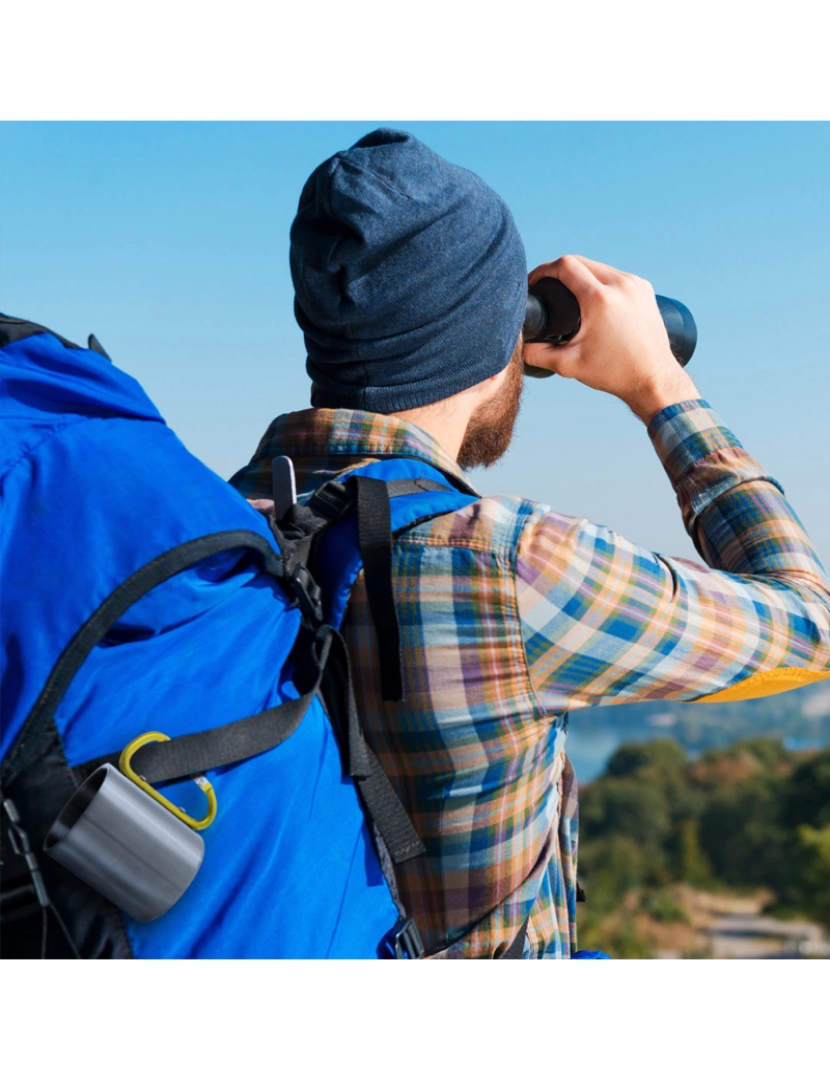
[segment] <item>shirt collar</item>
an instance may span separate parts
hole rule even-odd
[[[407,457],[425,461],[455,481],[463,490],[478,496],[457,463],[431,435],[416,425],[395,417],[357,410],[337,409],[308,409],[279,416],[269,425],[250,464],[233,478],[233,483],[249,497],[267,495],[267,491],[253,490],[263,485],[253,479],[263,476],[263,466],[276,456],[285,455],[291,458],[296,472],[299,491],[311,490],[332,476],[370,460],[389,457]]]

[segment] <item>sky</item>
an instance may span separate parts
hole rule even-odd
[[[403,122],[383,118],[358,122],[185,123],[1,123],[0,128],[0,310],[41,323],[81,344],[93,331],[117,364],[138,379],[188,448],[225,478],[248,460],[272,417],[310,403],[303,340],[293,316],[293,294],[288,265],[288,233],[303,182],[316,165],[381,124],[407,129],[445,157],[480,174],[510,205],[526,247],[529,268],[573,251],[649,278],[657,292],[684,301],[697,319],[699,345],[688,369],[705,397],[770,474],[780,480],[827,566],[830,554],[827,298],[830,286],[830,129],[828,123],[532,122]],[[619,401],[560,378],[529,381],[513,447],[500,465],[471,475],[479,490],[524,495],[565,513],[594,519],[652,550],[696,559],[670,488],[641,424]]]
[[[503,17],[470,17],[470,5],[428,1],[415,12],[375,0],[316,4],[311,30],[306,6],[237,0],[232,9],[177,0],[145,0],[141,8],[90,1],[6,4],[0,84],[0,118],[14,120],[363,118],[360,123],[120,126],[0,124],[0,309],[37,319],[82,342],[94,329],[121,366],[140,378],[189,447],[226,477],[249,453],[272,414],[308,403],[301,336],[293,323],[287,254],[288,230],[302,183],[316,164],[382,122],[411,129],[450,159],[478,171],[505,197],[516,215],[532,264],[571,250],[605,259],[651,278],[659,291],[687,302],[697,319],[701,343],[689,369],[735,431],[784,485],[827,561],[829,557],[827,374],[823,336],[828,286],[828,128],[801,124],[425,124],[371,117],[380,109],[406,117],[754,120],[828,118],[826,42],[814,0],[790,0],[784,18],[720,0],[668,5],[652,0],[576,5],[529,0]],[[568,512],[586,514],[659,551],[691,555],[672,496],[641,427],[619,403],[555,378],[530,384],[516,445],[501,468],[475,478],[482,489],[523,492]],[[683,1043],[690,1074],[706,1067],[711,1038],[688,1050],[688,1012],[704,994],[729,1021],[712,1035],[721,1056],[764,1068],[792,1066],[793,1040],[770,1031],[767,1004],[775,994],[779,1031],[819,1031],[820,993],[806,991],[803,970],[775,968],[775,983],[738,964],[713,981],[703,966],[664,972],[672,993],[651,994],[646,967],[616,969],[628,995],[610,977],[590,991],[603,1006],[605,1040],[627,1047],[640,1031],[643,993],[653,1022],[635,1051],[659,1064]],[[271,999],[230,972],[215,987],[228,1036],[212,1047],[213,1059],[239,1066],[239,1030]],[[179,1025],[199,989],[182,967],[152,986]],[[332,998],[331,1022],[349,1032],[353,969],[312,988]],[[594,1032],[596,1008],[569,1018],[576,1037],[557,1047],[557,1059],[577,1067]],[[447,1006],[476,1022],[490,988],[475,972]],[[547,996],[523,994],[499,1004],[517,1024],[545,1023]],[[304,1063],[315,1020],[283,994],[296,1040],[284,1052]],[[54,994],[66,1038],[78,1027],[63,980],[53,977],[36,992]],[[95,996],[97,1013],[122,1006],[137,990],[125,984],[117,995]],[[492,1065],[494,1046],[466,1041],[462,1053]],[[796,1062],[810,1065],[817,1040],[806,1038],[795,1047]],[[379,1032],[395,1039],[399,999]],[[446,1038],[441,1053],[453,1063],[457,1040]],[[33,1012],[17,1012],[22,1030]]]

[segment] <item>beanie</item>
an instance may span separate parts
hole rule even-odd
[[[513,353],[523,324],[527,294],[525,252],[510,211],[500,197],[472,172],[451,164],[406,132],[381,127],[320,165],[306,181],[291,230],[290,264],[295,291],[295,315],[305,337],[308,373],[313,382],[312,405],[392,412],[428,404],[451,396],[505,369]]]

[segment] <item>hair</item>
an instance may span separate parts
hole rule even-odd
[[[503,457],[509,447],[513,437],[515,424],[519,413],[524,385],[524,344],[521,334],[507,368],[507,376],[498,394],[476,410],[470,418],[458,456],[458,464],[465,469],[481,466],[490,467]]]

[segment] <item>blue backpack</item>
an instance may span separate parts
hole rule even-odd
[[[2,906],[4,956],[309,958],[420,957],[424,947],[395,887],[394,866],[425,850],[366,741],[354,705],[340,625],[351,586],[363,565],[380,647],[384,697],[401,697],[400,657],[391,580],[392,535],[411,524],[473,502],[475,496],[424,463],[403,459],[376,463],[325,485],[304,505],[289,500],[270,521],[188,452],[166,425],[137,382],[113,366],[93,336],[85,350],[32,323],[0,316],[2,535],[0,582],[2,589]],[[140,847],[126,852],[114,802],[94,816],[108,785],[124,795],[123,828],[170,837],[169,851],[191,853],[196,869],[164,914],[122,908],[113,898],[152,879],[166,888],[175,876]],[[123,856],[133,869],[117,880]]]

